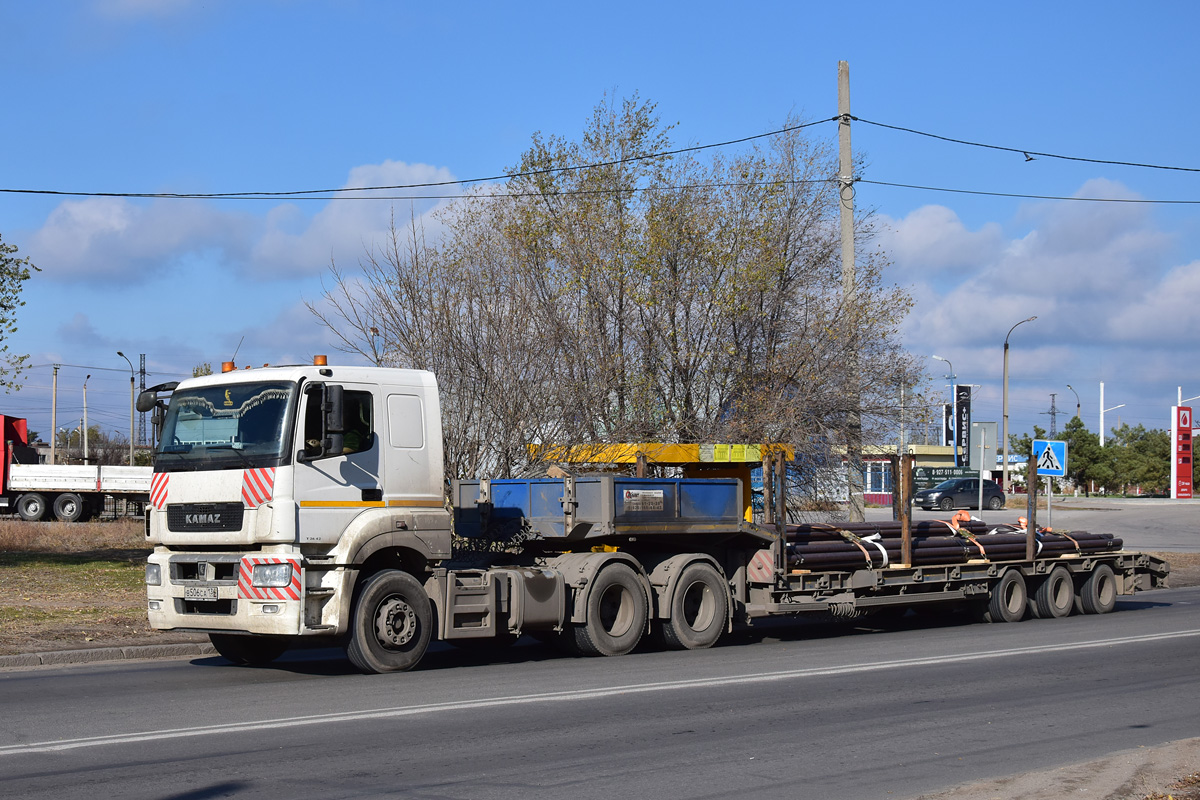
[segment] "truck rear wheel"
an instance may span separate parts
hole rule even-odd
[[[725,630],[728,612],[727,587],[721,576],[710,564],[695,563],[688,566],[679,577],[669,607],[670,616],[662,624],[660,631],[664,644],[675,649],[703,649],[713,646]]]
[[[27,493],[19,496],[16,502],[16,509],[19,516],[26,521],[39,521],[44,517],[47,509],[47,504],[44,497],[40,494],[36,493]]]
[[[985,620],[989,622],[1020,622],[1026,614],[1028,594],[1024,578],[1020,571],[1010,568],[992,588],[988,602]]]
[[[1111,612],[1115,607],[1117,592],[1116,577],[1111,567],[1106,564],[1100,564],[1094,568],[1081,584],[1075,601],[1078,610],[1087,614],[1101,614]]]
[[[643,634],[648,616],[648,602],[641,583],[635,571],[626,564],[616,563],[603,567],[592,582],[586,603],[586,618],[583,624],[572,626],[571,632],[576,650],[582,654],[610,656],[626,654],[634,649]]]
[[[348,657],[355,666],[364,673],[381,673],[409,670],[418,663],[426,651],[431,637],[432,613],[428,596],[421,584],[410,574],[397,570],[385,570],[374,575],[367,582],[356,600],[352,614],[350,638],[346,648]]]
[[[78,494],[69,492],[60,494],[54,499],[53,510],[55,518],[62,522],[77,522],[86,515],[86,504],[83,498]]]
[[[280,638],[233,634],[221,634],[213,633],[209,635],[210,641],[220,655],[235,664],[253,666],[264,666],[274,661],[288,649],[287,641]]]
[[[1070,615],[1074,601],[1074,587],[1071,575],[1068,569],[1062,566],[1056,566],[1046,577],[1035,590],[1034,601],[1031,606],[1035,616],[1042,619],[1059,618]]]

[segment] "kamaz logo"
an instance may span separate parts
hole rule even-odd
[[[212,513],[202,514],[199,513],[195,514],[186,514],[184,520],[186,525],[219,525],[221,522],[221,515],[217,513]]]

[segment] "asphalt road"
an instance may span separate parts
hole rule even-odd
[[[541,645],[523,645],[489,656],[439,648],[413,673],[379,676],[353,675],[345,659],[327,650],[296,654],[268,669],[234,668],[218,658],[0,672],[0,796],[25,798],[398,797],[434,798],[629,797],[902,798],[979,779],[1077,762],[1122,750],[1200,735],[1200,589],[1179,589],[1122,598],[1115,614],[989,625],[911,619],[907,628],[881,631],[862,626],[813,624],[761,632],[703,652],[640,651],[615,659],[571,659]]]

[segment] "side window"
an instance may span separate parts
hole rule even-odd
[[[343,447],[342,454],[350,454],[369,450],[374,443],[373,424],[373,401],[371,392],[346,390],[343,396]],[[321,450],[322,423],[319,391],[313,391],[308,393],[304,422],[305,451],[311,456],[319,454]]]
[[[344,454],[360,452],[370,449],[373,443],[372,393],[363,391],[348,391],[344,392],[344,410],[343,414],[344,430]]]

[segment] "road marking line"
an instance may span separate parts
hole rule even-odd
[[[36,753],[56,752],[82,748],[209,735],[274,730],[340,722],[387,719],[450,711],[473,710],[525,704],[588,700],[620,695],[702,688],[716,688],[756,683],[835,675],[845,675],[908,667],[942,665],[1010,657],[1091,649],[1195,637],[1200,636],[1200,629],[1062,644],[1022,647],[956,655],[903,659],[846,666],[812,668],[747,674],[723,677],[622,685],[526,695],[516,695],[380,709],[150,731],[13,745],[0,747],[0,757]]]

